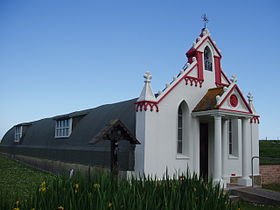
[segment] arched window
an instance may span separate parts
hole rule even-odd
[[[178,109],[178,120],[177,133],[178,131],[177,136],[177,152],[178,154],[182,154],[183,150],[183,118],[182,105],[180,105]]]
[[[177,143],[177,154],[181,155],[185,155],[185,156],[189,154],[189,148],[190,150],[189,143],[189,124],[190,126],[189,119],[190,121],[189,109],[187,104],[184,100],[179,106],[177,112]]]
[[[205,70],[212,71],[212,54],[210,48],[207,46],[204,51],[204,68]]]

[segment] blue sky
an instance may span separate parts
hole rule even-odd
[[[255,107],[261,116],[260,133],[260,138],[280,138],[279,114],[280,98],[278,82],[280,74],[280,44],[279,40],[280,2],[276,0],[260,1],[143,1],[111,1],[107,0],[99,1],[44,0],[0,0],[0,73],[1,77],[0,88],[0,140],[9,128],[18,123],[32,121],[47,117],[93,107],[106,103],[110,103],[128,99],[138,97],[143,86],[143,73],[148,69],[153,75],[152,86],[155,92],[163,88],[165,83],[171,81],[173,75],[177,74],[186,61],[185,52],[191,47],[192,43],[199,34],[203,24],[200,18],[203,13],[207,13],[210,20],[208,27],[212,35],[223,55],[222,62],[223,71],[229,76],[233,74],[237,75],[239,85],[245,96],[250,90],[253,94]]]

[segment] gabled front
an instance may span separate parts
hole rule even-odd
[[[236,83],[236,76],[229,80],[221,68],[221,53],[212,39],[208,29],[204,28],[192,47],[186,54],[188,61],[178,74],[172,78],[171,82],[166,83],[165,88],[154,94],[150,86],[151,80],[151,74],[145,74],[145,85],[141,94],[136,103],[136,136],[141,144],[136,146],[135,159],[135,171],[138,175],[142,173],[159,177],[166,175],[167,168],[170,176],[176,173],[189,170],[203,176],[212,177],[215,183],[225,184],[230,183],[232,176],[238,176],[238,183],[248,186],[252,182],[249,176],[250,166],[250,158],[258,155],[258,126],[259,118],[253,105],[253,97],[249,93],[247,102]],[[254,174],[258,176],[258,163],[254,163]]]
[[[230,82],[222,71],[221,66],[221,59],[222,57],[220,52],[216,46],[216,43],[211,39],[209,31],[207,28],[203,28],[201,33],[200,35],[193,44],[193,46],[186,54],[189,63],[193,63],[193,58],[196,58],[197,62],[197,76],[199,80],[205,80],[205,71],[215,72],[215,84],[218,86],[226,86],[230,84]]]
[[[247,102],[243,96],[240,90],[236,84],[231,88],[231,89],[225,92],[225,96],[218,97],[218,103],[217,107],[220,111],[221,110],[236,112],[248,114],[253,114],[251,109]]]

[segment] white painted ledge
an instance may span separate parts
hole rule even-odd
[[[177,160],[183,160],[190,159],[190,157],[182,154],[177,154],[176,157]]]
[[[228,155],[228,159],[239,159],[239,157],[234,155]]]

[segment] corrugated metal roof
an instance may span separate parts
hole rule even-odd
[[[109,121],[114,120],[119,120],[128,128],[131,133],[135,136],[135,131],[136,117],[135,106],[134,102],[138,99],[134,99],[130,100],[117,103],[104,105],[91,109],[74,112],[66,115],[61,115],[32,122],[28,124],[22,124],[24,127],[23,135],[21,139],[21,145],[30,146],[54,148],[88,147],[98,147],[98,145],[102,146],[102,144],[92,145],[88,145],[88,142],[96,136],[102,128],[103,128],[107,125]],[[69,138],[55,138],[55,123],[57,119],[62,119],[65,118],[69,118],[78,119],[74,128],[73,126],[72,132]],[[1,145],[14,145],[14,138],[15,126],[6,133],[2,140]]]

